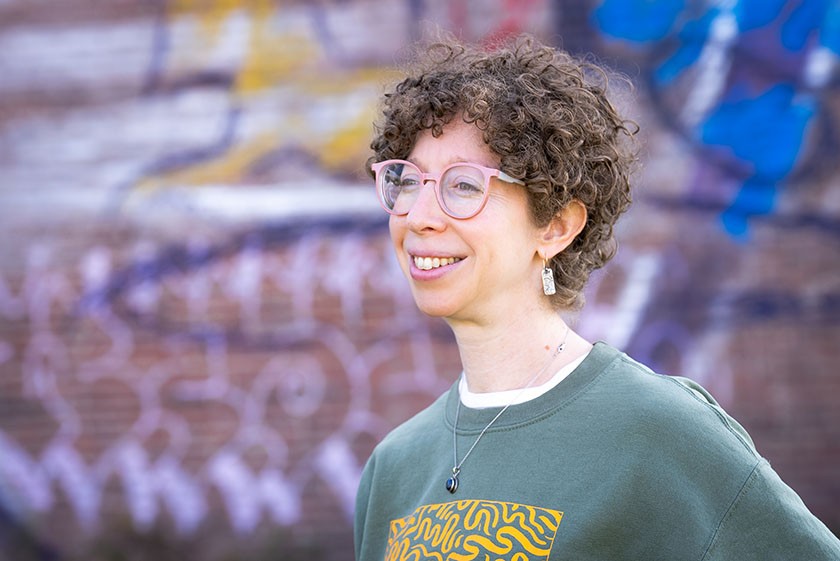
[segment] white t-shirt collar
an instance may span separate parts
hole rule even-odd
[[[517,405],[537,398],[551,390],[570,374],[589,355],[587,353],[561,368],[547,381],[541,385],[523,389],[516,389],[496,392],[476,393],[470,391],[463,372],[461,374],[458,387],[461,402],[464,406],[475,409],[481,409],[495,407],[503,407],[507,405]]]

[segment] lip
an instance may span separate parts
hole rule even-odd
[[[424,281],[435,280],[453,271],[467,259],[464,257],[443,253],[435,253],[419,251],[417,252],[408,252],[407,257],[409,268],[409,272],[413,280]],[[415,265],[414,257],[432,257],[447,258],[452,257],[460,259],[453,263],[428,270],[420,269]]]

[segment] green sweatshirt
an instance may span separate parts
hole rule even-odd
[[[704,390],[689,380],[658,375],[604,343],[597,343],[587,358],[561,383],[538,398],[509,408],[490,428],[461,467],[460,484],[454,495],[444,487],[453,465],[453,426],[458,398],[457,383],[429,407],[390,433],[375,449],[364,470],[358,493],[355,526],[356,559],[363,561],[408,559],[467,560],[689,560],[840,560],[840,543],[757,453],[749,436]],[[459,461],[499,409],[472,409],[461,406],[458,422]]]

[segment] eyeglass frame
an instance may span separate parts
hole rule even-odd
[[[411,166],[419,172],[420,182],[423,186],[429,181],[433,181],[436,198],[439,206],[447,216],[460,220],[466,220],[474,217],[482,211],[488,199],[491,179],[495,177],[505,182],[525,186],[525,182],[509,175],[501,170],[470,162],[455,162],[446,166],[437,173],[425,173],[415,164],[407,160],[395,159],[390,159],[372,164],[371,168],[375,175],[375,181],[378,198],[381,205],[386,212],[395,216],[406,216],[412,208],[404,212],[397,212],[388,207],[380,182],[380,171],[387,165],[399,164]],[[447,171],[458,166],[468,166],[480,170],[485,178],[483,198],[475,212],[466,216],[457,216],[451,213],[444,202],[440,187],[440,180]]]

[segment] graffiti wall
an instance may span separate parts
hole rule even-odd
[[[588,306],[573,320],[584,336],[607,341],[661,371],[696,378],[750,431],[760,451],[831,528],[840,532],[840,187],[838,124],[840,120],[840,4],[836,0],[752,1],[415,0],[294,2],[186,0],[45,3],[0,1],[0,545],[6,559],[96,559],[128,547],[156,559],[289,558],[351,559],[355,486],[366,458],[379,438],[443,392],[460,372],[457,351],[445,324],[422,316],[415,308],[389,247],[386,219],[362,170],[382,85],[396,78],[408,44],[436,26],[481,43],[523,30],[576,53],[591,53],[634,81],[634,92],[621,92],[622,102],[642,127],[644,165],[636,180],[635,206],[621,224],[619,257],[588,286]]]

